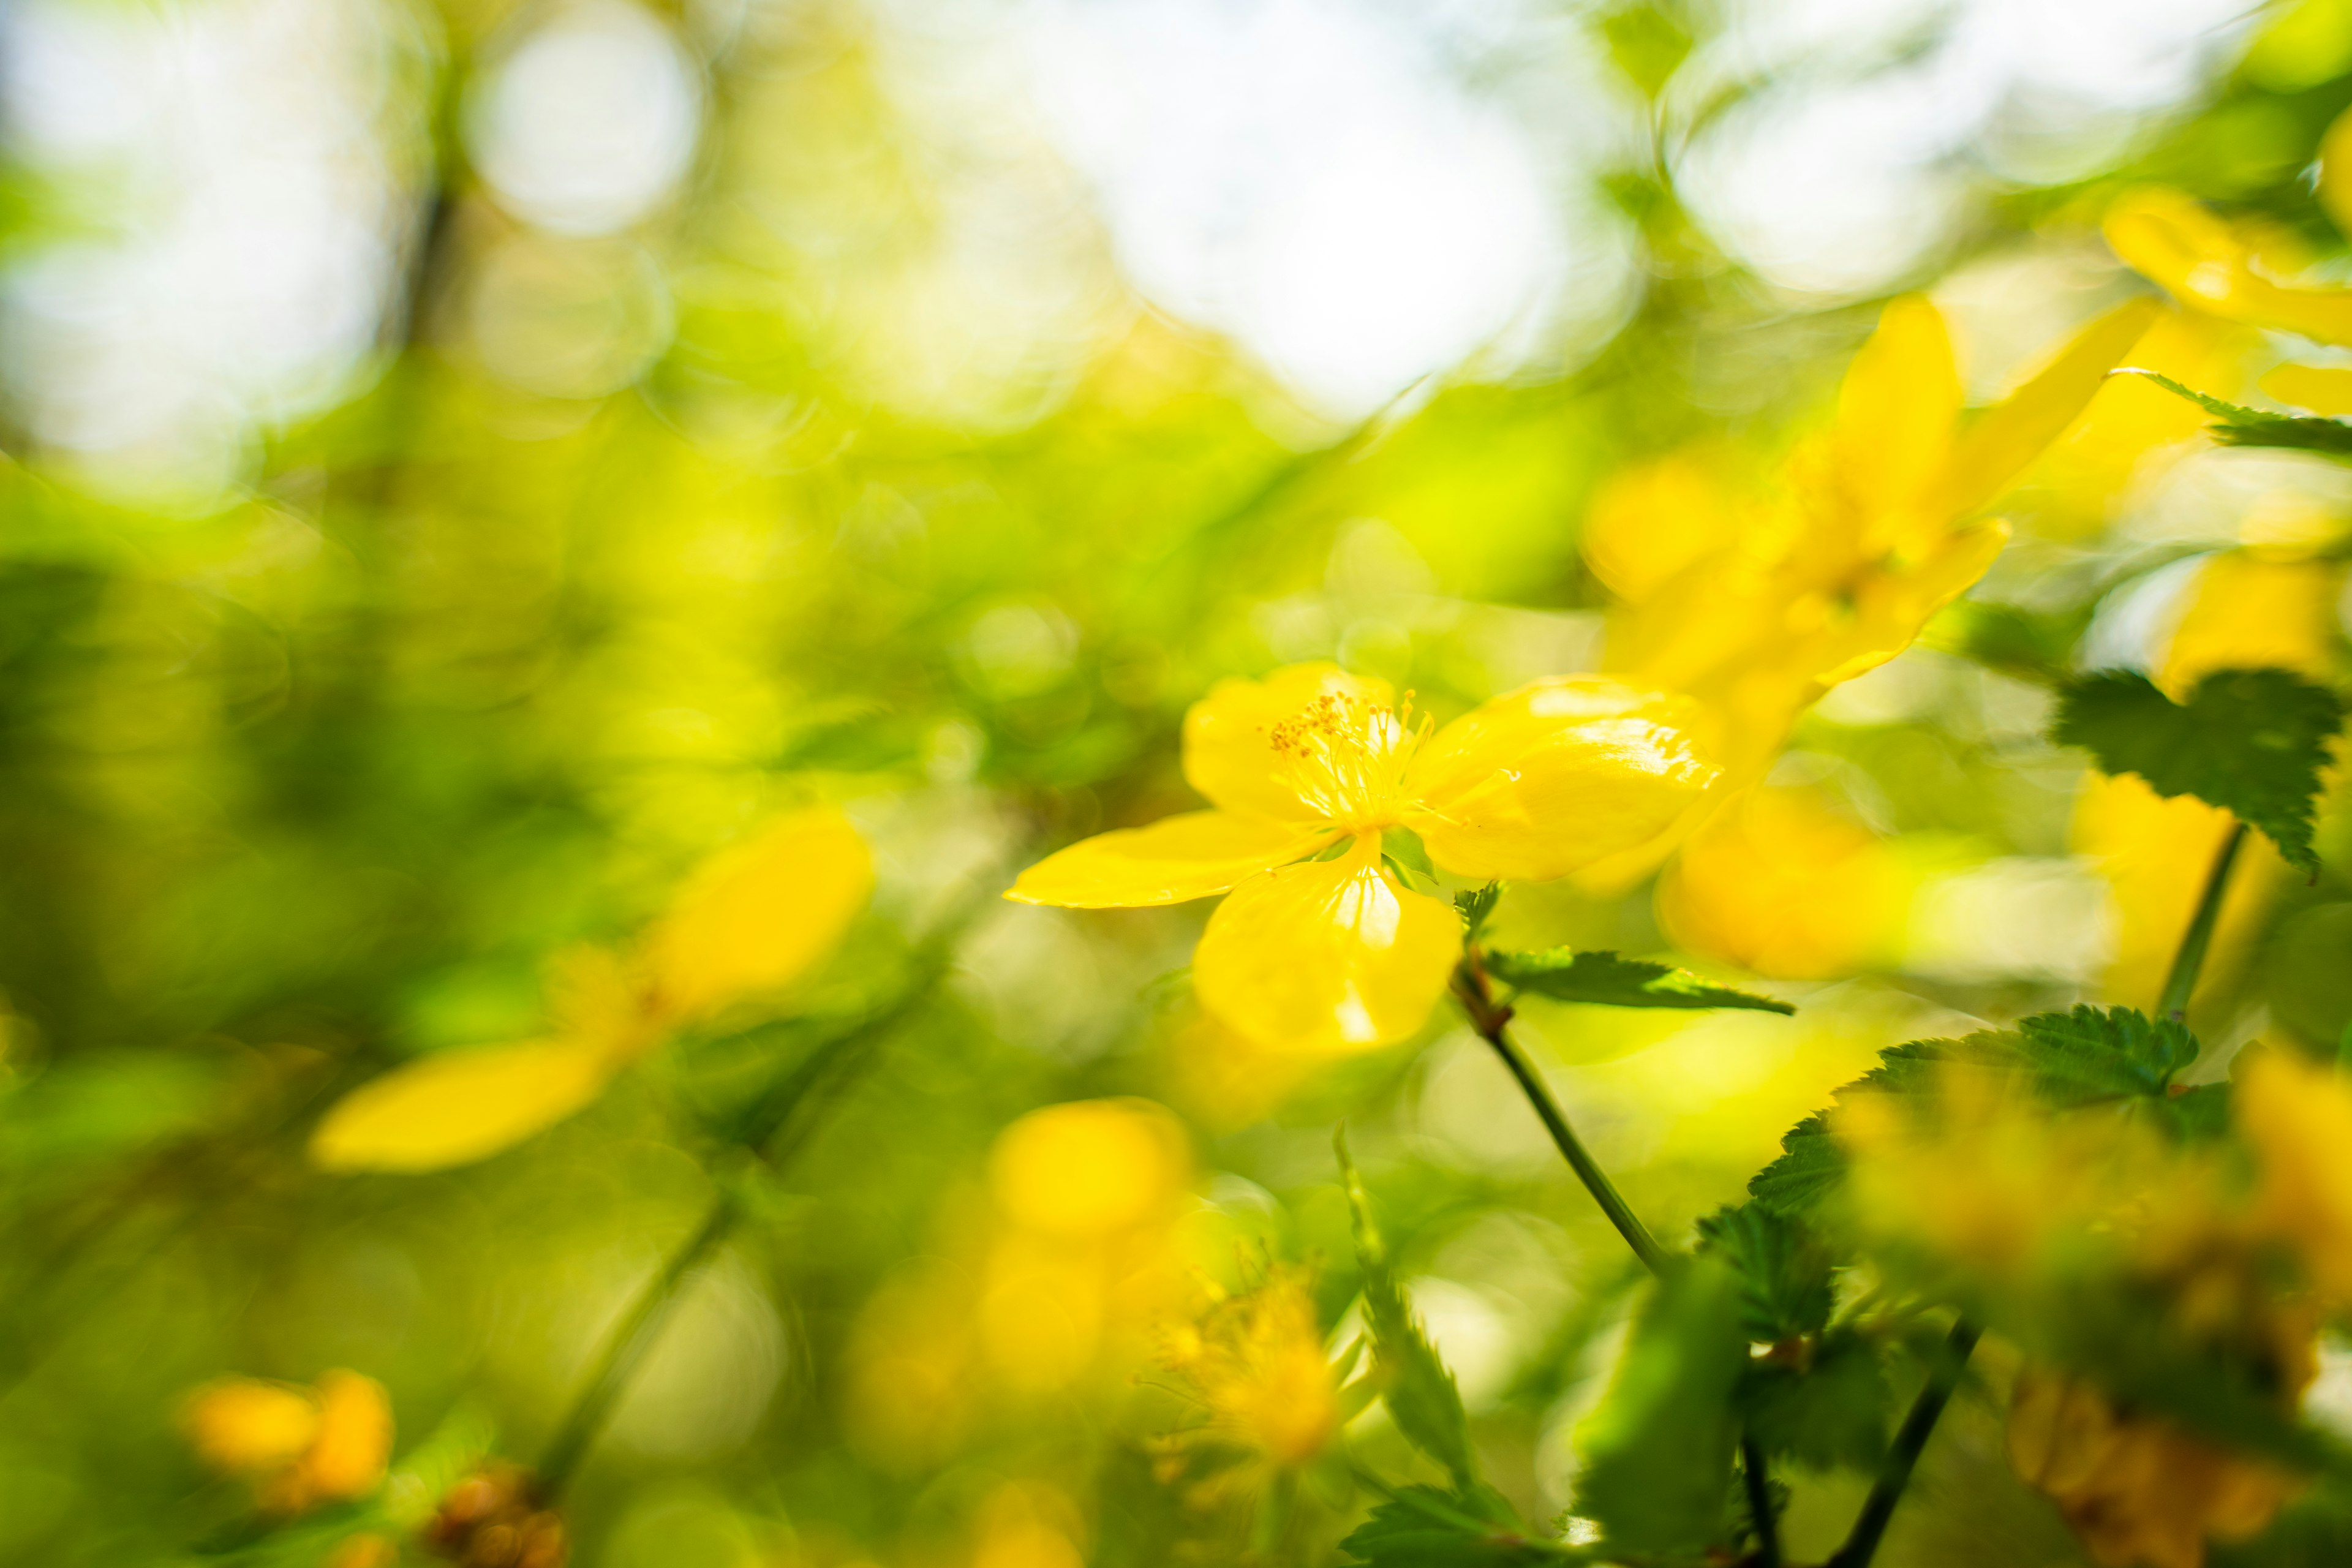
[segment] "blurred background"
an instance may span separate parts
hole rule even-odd
[[[1203,910],[1075,913],[984,902],[1028,858],[1189,804],[1175,749],[1182,710],[1217,677],[1318,658],[1392,679],[1445,717],[1538,675],[1599,667],[1608,604],[1643,566],[1581,545],[1595,519],[1636,536],[1732,504],[1812,428],[1885,299],[1925,289],[1952,321],[1972,403],[1994,397],[2079,323],[2144,289],[2097,235],[2117,192],[2160,182],[2266,227],[2277,247],[2352,279],[2311,184],[2321,136],[2352,98],[2352,0],[1718,0],[1620,5],[1514,0],[15,0],[0,13],[0,1562],[67,1565],[175,1563],[244,1508],[178,1430],[185,1391],[228,1373],[300,1382],[348,1366],[389,1386],[403,1451],[462,1426],[525,1458],[552,1428],[623,1307],[711,1200],[710,1085],[791,1031],[678,1044],[554,1132],[479,1166],[424,1178],[313,1173],[302,1141],[336,1093],[416,1054],[530,1033],[550,954],[639,930],[689,866],[782,805],[838,801],[876,845],[881,890],[824,986],[845,993],[975,898],[950,984],[760,1196],[759,1220],[698,1279],[573,1497],[574,1562],[619,1568],[1007,1568],[1219,1560],[1150,1475],[1153,1334],[1194,1279],[1255,1254],[1317,1264],[1327,1323],[1355,1289],[1329,1131],[1343,1119],[1498,1482],[1536,1519],[1560,1511],[1628,1265],[1505,1077],[1464,1028],[1343,1061],[1271,1058],[1199,1016],[1181,979]],[[1957,658],[1936,632],[1808,717],[1762,792],[1641,887],[1513,889],[1497,938],[1664,954],[1798,1002],[1794,1019],[1528,1007],[1528,1043],[1605,1163],[1664,1235],[1735,1196],[1788,1126],[1890,1043],[2089,998],[2149,1005],[2220,826],[2048,745],[2043,689]],[[2075,661],[2187,679],[2236,662],[2340,670],[2352,487],[2315,458],[2205,447],[2197,409],[2117,382],[2007,503],[2018,537],[1978,594],[2061,630]],[[2335,1040],[2352,1016],[2352,885],[2334,815],[2314,885],[2272,860],[2242,882],[2196,1014],[2209,1041]],[[1885,1562],[2075,1562],[2055,1518],[1998,1472],[1996,1422],[1958,1420]],[[2134,361],[2242,398],[2283,351],[2253,328],[2172,315]],[[1801,1479],[1791,1539],[1832,1545],[1864,1482]],[[1937,1511],[1934,1469],[2014,1501]]]

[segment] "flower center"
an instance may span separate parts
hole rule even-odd
[[[1413,721],[1411,692],[1394,712],[1349,693],[1325,692],[1295,715],[1270,727],[1267,739],[1277,758],[1277,776],[1306,805],[1338,825],[1360,833],[1399,825],[1407,801],[1402,785],[1405,769],[1433,726],[1427,716]]]

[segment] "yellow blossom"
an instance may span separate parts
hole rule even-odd
[[[2341,1072],[2322,1068],[2290,1050],[2272,1049],[2254,1052],[2236,1077],[2232,1098],[2233,1115],[2257,1156],[2261,1173],[2258,1211],[2264,1226],[2292,1247],[2315,1287],[2337,1305],[2352,1305],[2352,1089]]]
[[[333,1369],[307,1388],[247,1378],[224,1378],[192,1393],[182,1410],[182,1427],[199,1458],[215,1470],[247,1479],[262,1507],[278,1513],[299,1513],[323,1503],[361,1497],[373,1490],[383,1476],[392,1443],[392,1413],[383,1385],[356,1373]]]
[[[1761,787],[1745,794],[1694,834],[1659,883],[1655,900],[1662,926],[1678,948],[1738,963],[1759,974],[1816,980],[1850,973],[1876,957],[1899,931],[1909,891],[1906,877],[1886,843],[1865,826],[1831,809],[1815,790]]]
[[[693,872],[632,956],[583,948],[551,965],[550,993],[554,1028],[545,1038],[444,1050],[394,1069],[353,1090],[331,1109],[312,1137],[314,1163],[336,1170],[428,1171],[470,1163],[503,1151],[574,1114],[601,1096],[618,1073],[677,1032],[773,995],[829,955],[871,893],[871,856],[857,831],[837,810],[821,806],[786,814]]]
[[[1438,731],[1396,706],[1389,685],[1313,663],[1287,668],[1263,680],[1223,680],[1188,712],[1183,735],[1185,776],[1215,807],[1086,839],[1028,868],[1007,895],[1019,901],[1082,908],[1149,906],[1231,893],[1210,919],[1194,960],[1194,983],[1203,1007],[1239,1032],[1265,1043],[1304,1048],[1358,1048],[1402,1039],[1419,1030],[1444,988],[1460,946],[1460,923],[1449,904],[1401,885],[1381,864],[1382,832],[1413,829],[1438,867],[1474,879],[1558,879],[1654,837],[1689,811],[1718,771],[1689,731],[1699,717],[1692,704],[1601,677],[1554,677],[1491,701]],[[1342,854],[1316,858],[1345,839]]]
[[[2049,1368],[2030,1367],[2019,1373],[2006,1430],[2010,1461],[2021,1479],[2053,1500],[2099,1568],[2202,1568],[2209,1541],[2239,1542],[2257,1536],[2302,1486],[2297,1477],[2218,1447],[2161,1417],[2122,1410],[2095,1385]],[[2315,1345],[2306,1334],[2283,1394],[2290,1409],[2316,1372]]]
[[[1791,455],[1780,491],[1711,531],[1678,521],[1671,538],[1727,539],[1726,547],[1692,549],[1680,571],[1625,565],[1637,552],[1621,537],[1630,527],[1659,534],[1654,514],[1627,509],[1602,513],[1585,544],[1588,558],[1625,596],[1609,633],[1609,665],[1645,684],[1698,696],[1721,708],[1731,723],[1730,760],[1735,778],[1769,756],[1798,711],[1827,688],[1874,668],[1911,645],[1930,616],[1980,578],[2008,537],[2007,524],[1976,518],[2076,417],[2158,313],[2152,300],[2134,301],[2095,321],[2007,399],[1966,421],[1952,345],[1940,312],[1916,296],[1891,303],[1845,377],[1831,427]]]
[[[1160,1468],[1168,1481],[1190,1481],[1190,1499],[1199,1507],[1245,1500],[1285,1474],[1296,1474],[1329,1451],[1343,1424],[1339,1381],[1315,1321],[1315,1303],[1301,1268],[1274,1268],[1255,1284],[1232,1295],[1214,1289],[1201,1312],[1169,1331],[1159,1362],[1176,1376],[1176,1386],[1198,1413],[1195,1423],[1160,1439]]]
[[[2103,227],[2109,245],[2127,264],[2171,291],[2184,305],[2225,320],[2298,333],[2325,343],[2352,343],[2352,289],[2297,281],[2304,259],[2284,235],[2253,226],[2226,222],[2180,193],[2151,186],[2128,193],[2111,205]]]

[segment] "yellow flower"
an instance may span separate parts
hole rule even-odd
[[[1665,530],[1655,511],[1620,494],[1592,519],[1586,556],[1625,600],[1610,628],[1609,666],[1640,683],[1697,696],[1723,711],[1730,726],[1729,762],[1734,780],[1752,775],[1777,747],[1798,712],[1828,688],[1877,667],[1912,644],[1930,616],[1981,577],[2008,538],[2007,524],[1975,518],[2073,422],[2158,313],[2153,300],[2134,300],[2094,322],[2005,400],[1966,421],[1950,338],[1939,311],[1916,296],[1892,302],[1846,375],[1830,430],[1791,454],[1779,494],[1709,529],[1681,517]],[[1705,499],[1704,488],[1651,478],[1654,494],[1676,506]]]
[[[334,1170],[428,1171],[466,1163],[503,1151],[577,1112],[602,1095],[617,1073],[681,1029],[709,1021],[784,989],[831,953],[871,892],[871,854],[853,826],[836,809],[818,807],[788,813],[693,872],[631,959],[593,948],[571,954],[555,967],[550,992],[556,1027],[547,1038],[439,1051],[384,1074],[347,1095],[327,1112],[310,1143],[313,1162]]]
[[[1277,1472],[1302,1470],[1329,1449],[1342,1426],[1339,1383],[1318,1329],[1306,1275],[1298,1269],[1276,1267],[1253,1287],[1235,1294],[1215,1293],[1201,1314],[1171,1332],[1160,1359],[1201,1412],[1201,1421],[1162,1440],[1163,1469],[1181,1474],[1207,1465],[1217,1471],[1208,1489],[1212,1493],[1262,1482]]]
[[[2297,1478],[2255,1460],[2229,1453],[2159,1417],[2120,1410],[2096,1387],[2053,1369],[2030,1367],[2021,1372],[2013,1392],[2006,1437],[2011,1462],[2020,1478],[2054,1500],[2095,1562],[2104,1568],[2202,1568],[2208,1541],[2240,1542],[2258,1535],[2303,1485]],[[2305,1335],[2283,1394],[2290,1409],[2316,1373],[2315,1336]]]
[[[2249,226],[2227,223],[2179,192],[2150,187],[2127,193],[2109,209],[2103,229],[2110,247],[2128,264],[2171,292],[2186,306],[2225,320],[2298,333],[2325,343],[2352,344],[2352,289],[2293,281],[2304,259],[2283,236]]]
[[[393,1430],[390,1404],[382,1384],[355,1373],[339,1370],[326,1372],[309,1388],[244,1378],[224,1378],[192,1393],[182,1410],[183,1430],[200,1458],[212,1468],[249,1481],[260,1505],[273,1512],[293,1515],[320,1504],[366,1496],[382,1480],[390,1454]]]
[[[2231,1112],[2255,1151],[2262,1173],[2257,1208],[2263,1225],[2294,1249],[2313,1286],[2337,1305],[2352,1304],[2352,1089],[2342,1074],[2312,1063],[2290,1049],[2255,1051],[2235,1078]]]
[[[1885,841],[1858,823],[1832,810],[1814,790],[1761,786],[1739,797],[1693,835],[1658,885],[1656,905],[1662,926],[1676,947],[1739,963],[1759,974],[1816,980],[1850,973],[1879,955],[1899,935],[1910,889],[1904,870]]]
[[[1237,1031],[1270,1045],[1334,1049],[1391,1043],[1417,1032],[1443,991],[1460,948],[1460,921],[1447,903],[1401,886],[1381,865],[1381,833],[1414,829],[1437,866],[1469,879],[1553,879],[1654,837],[1691,808],[1717,771],[1688,731],[1697,716],[1691,704],[1601,677],[1554,677],[1489,702],[1437,731],[1396,708],[1388,684],[1316,664],[1289,667],[1263,680],[1223,680],[1187,713],[1183,740],[1186,779],[1216,807],[1087,839],[1028,868],[1007,895],[1019,901],[1079,908],[1153,906],[1231,892],[1208,922],[1194,961],[1194,984],[1204,1008]],[[1352,842],[1335,858],[1310,858],[1345,839]]]

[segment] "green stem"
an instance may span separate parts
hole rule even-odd
[[[541,1501],[553,1502],[590,1450],[648,1352],[657,1343],[689,1276],[726,1240],[743,1214],[738,1191],[731,1184],[723,1187],[701,1223],[638,1295],[607,1340],[593,1372],[546,1447],[536,1473],[535,1490]],[[929,944],[918,964],[915,978],[891,1005],[814,1049],[764,1093],[737,1130],[737,1142],[777,1169],[798,1152],[818,1120],[812,1110],[845,1082],[881,1042],[921,1005],[945,972],[951,934]]]
[[[2183,1020],[2218,921],[2231,869],[2249,830],[2245,823],[2235,823],[2214,860],[2189,926],[2175,956],[2158,1005],[2158,1016]]]
[[[1558,1103],[1528,1058],[1509,1038],[1507,1028],[1513,1009],[1495,1003],[1482,971],[1472,955],[1465,958],[1454,975],[1454,987],[1475,1029],[1498,1055],[1517,1080],[1561,1154],[1642,1262],[1654,1274],[1663,1273],[1668,1257],[1580,1140]]]
[[[1881,1470],[1845,1543],[1829,1559],[1824,1568],[1865,1568],[1874,1555],[1925,1447],[1957,1386],[1982,1330],[1964,1316],[1953,1323],[1939,1354],[1887,1453]]]
[[[1752,1436],[1743,1436],[1739,1446],[1743,1477],[1751,1521],[1756,1533],[1757,1548],[1753,1561],[1758,1568],[1779,1568],[1781,1560],[1777,1523],[1770,1499],[1767,1463],[1761,1449]]]
[[[658,1341],[677,1302],[684,1281],[724,1241],[741,1214],[732,1188],[721,1191],[702,1222],[635,1300],[608,1341],[593,1373],[544,1450],[536,1476],[535,1490],[541,1502],[552,1502],[560,1494],[595,1440],[648,1352]]]

